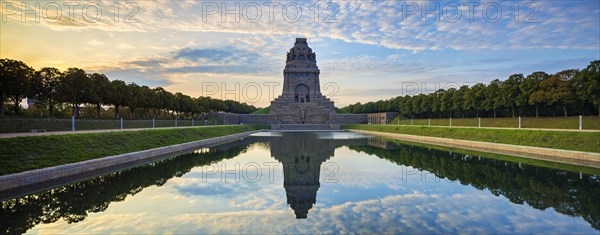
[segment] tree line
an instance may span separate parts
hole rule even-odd
[[[458,88],[441,89],[428,94],[424,94],[400,96],[391,99],[365,103],[366,104],[356,103],[342,108],[343,111],[353,113],[398,112],[404,117],[419,118],[466,117],[493,117],[502,116],[506,117],[525,116],[554,116],[558,114],[566,116],[575,114],[582,115],[597,113],[600,117],[600,60],[593,61],[583,70],[573,69],[565,70],[550,75],[544,72],[535,72],[526,76],[522,74],[512,74],[504,82],[497,79],[492,81],[488,84],[478,83],[472,86],[462,86]]]
[[[127,108],[130,118],[149,118],[154,117],[173,118],[178,117],[183,118],[196,117],[197,114],[222,111],[236,113],[249,113],[258,109],[254,106],[231,100],[221,100],[202,96],[195,98],[178,92],[172,93],[161,87],[151,88],[147,86],[141,86],[135,83],[129,83],[119,80],[109,80],[106,75],[97,73],[89,73],[79,68],[70,68],[65,71],[50,67],[46,67],[36,70],[21,61],[4,58],[0,60],[0,96],[2,100],[0,104],[0,116],[4,118],[6,106],[12,106],[12,115],[19,116],[21,109],[20,104],[26,97],[35,100],[37,105],[47,111],[49,117],[55,117],[55,108],[70,105],[71,115],[79,117],[80,105],[86,105],[95,107],[95,118],[100,118],[104,107],[110,106],[113,110],[115,118],[122,117],[123,108]]]

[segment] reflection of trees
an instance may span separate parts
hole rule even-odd
[[[470,185],[481,190],[487,189],[496,196],[502,195],[508,198],[512,203],[519,204],[526,203],[537,209],[553,208],[560,213],[573,216],[581,216],[596,229],[600,229],[600,180],[597,176],[583,175],[581,179],[578,173],[564,171],[515,163],[486,158],[479,158],[468,155],[407,145],[399,145],[393,150],[384,150],[370,146],[348,146],[353,150],[375,155],[401,165],[411,166],[415,168],[433,173],[438,177],[460,182],[461,184]]]
[[[211,148],[211,152],[202,154],[192,153],[156,162],[146,165],[80,182],[2,202],[0,213],[0,233],[7,234],[21,234],[40,223],[53,223],[62,218],[69,223],[74,223],[84,220],[89,213],[100,212],[106,210],[112,201],[122,201],[129,195],[134,195],[140,192],[145,188],[151,186],[161,186],[174,177],[179,177],[190,171],[194,167],[211,164],[222,160],[234,157],[245,151],[252,140],[248,138],[228,145],[223,145],[215,148]]]

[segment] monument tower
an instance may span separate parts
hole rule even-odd
[[[327,124],[332,114],[336,114],[333,102],[321,94],[319,77],[320,71],[316,63],[316,55],[308,45],[306,38],[296,38],[296,42],[287,54],[286,66],[283,72],[284,76],[283,93],[271,102],[270,113],[277,115],[277,119],[280,124]]]

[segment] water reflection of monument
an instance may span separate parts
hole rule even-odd
[[[334,155],[334,151],[337,146],[343,145],[366,144],[367,139],[347,139],[343,140],[325,139],[318,139],[315,133],[283,133],[284,138],[270,138],[271,151],[271,155],[280,162],[282,163],[284,172],[284,187],[286,191],[287,202],[294,211],[297,219],[302,219],[307,218],[308,212],[316,202],[316,197],[320,184],[319,180],[320,174],[321,164]]]

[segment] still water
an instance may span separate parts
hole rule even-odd
[[[471,154],[466,154],[396,142],[345,132],[324,133],[259,133],[243,140],[178,156],[111,174],[2,202],[0,213],[0,233],[53,233],[346,233],[574,233],[597,234],[600,229],[600,179],[595,175],[547,168]]]

